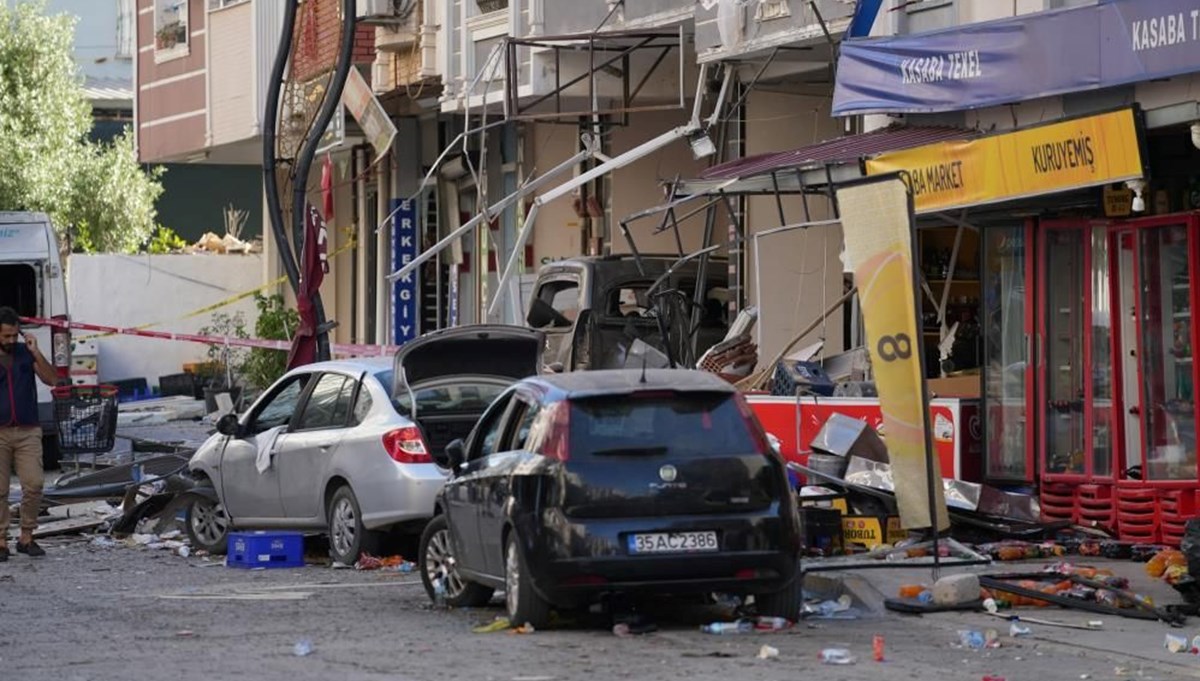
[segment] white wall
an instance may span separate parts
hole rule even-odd
[[[121,327],[132,327],[150,323],[160,323],[154,330],[194,333],[212,321],[210,313],[179,321],[180,316],[260,285],[263,268],[261,256],[173,255],[134,256],[117,254],[85,255],[70,255],[67,269],[69,310],[74,321]],[[157,384],[159,376],[181,372],[183,363],[205,360],[207,345],[128,336],[98,338],[99,380],[104,381],[143,377],[152,385]],[[220,309],[230,314],[244,312],[248,332],[253,333],[255,309],[252,297]],[[88,333],[77,331],[72,334],[78,337]]]

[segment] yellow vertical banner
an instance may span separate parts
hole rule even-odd
[[[949,528],[938,457],[929,455],[928,408],[925,395],[920,332],[917,323],[912,244],[912,211],[908,186],[897,176],[837,189],[837,196],[842,222],[846,261],[855,274],[875,381],[879,397],[901,523],[906,530],[933,526],[930,504],[930,475],[927,466],[932,466],[933,495],[938,529]]]

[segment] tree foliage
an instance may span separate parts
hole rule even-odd
[[[87,136],[92,124],[91,109],[82,89],[82,78],[72,58],[74,17],[65,14],[47,15],[43,1],[0,4],[0,210],[26,210],[47,212],[77,250],[136,251],[155,231],[155,202],[161,193],[161,169],[143,170],[137,162],[129,132],[108,144],[91,143]]]

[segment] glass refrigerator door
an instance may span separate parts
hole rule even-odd
[[[1085,452],[1085,416],[1086,378],[1090,368],[1086,363],[1084,318],[1086,313],[1085,292],[1089,274],[1086,270],[1085,229],[1047,229],[1043,277],[1046,305],[1044,312],[1044,344],[1045,360],[1042,368],[1045,394],[1043,472],[1053,474],[1083,475],[1086,471]]]
[[[1188,257],[1191,248],[1187,225],[1169,225],[1138,230],[1140,295],[1138,300],[1141,331],[1143,433],[1146,459],[1144,479],[1154,481],[1193,480],[1197,477],[1192,333],[1191,280]]]
[[[986,477],[992,480],[1015,481],[1031,481],[1033,477],[1031,449],[1029,439],[1031,425],[1027,408],[1031,371],[1029,360],[1030,332],[1028,319],[1027,256],[1031,241],[1028,228],[1023,226],[989,228],[983,231],[984,265],[982,274],[984,317],[984,376]]]

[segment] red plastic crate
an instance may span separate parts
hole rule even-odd
[[[1075,521],[1077,517],[1074,495],[1074,489],[1069,485],[1058,483],[1045,483],[1041,487],[1039,496],[1042,516],[1044,521],[1065,520]]]

